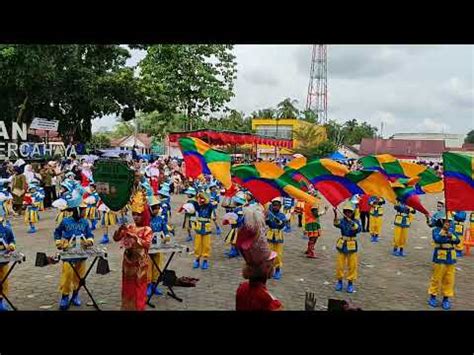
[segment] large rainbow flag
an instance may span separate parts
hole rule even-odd
[[[301,189],[305,191],[307,191],[309,186],[311,185],[310,182],[297,170],[299,169],[306,165],[308,161],[306,157],[302,156],[294,159],[287,163],[285,167],[284,168],[285,172],[289,174],[293,179],[294,180],[298,182]]]
[[[451,211],[461,210],[464,211],[474,211],[474,158],[470,156],[456,153],[447,152],[443,154],[444,181],[445,187],[446,210]]]
[[[229,155],[223,152],[214,149],[208,144],[198,138],[186,137],[179,138],[179,144],[184,158],[186,169],[186,177],[196,178],[203,174],[211,174],[219,181],[223,184],[224,188],[229,189],[232,184],[230,172],[231,163],[231,159]]]
[[[259,162],[252,164],[244,164],[233,166],[231,170],[233,181],[249,190],[260,203],[264,204],[279,196],[290,197],[313,204],[318,203],[318,199],[301,190],[297,182],[291,178],[290,174],[286,174],[284,170],[272,162]]]
[[[359,159],[359,163],[363,166],[364,170],[374,170],[379,171],[388,177],[392,182],[400,178],[411,178],[418,177],[419,179],[415,187],[418,194],[443,192],[444,187],[442,179],[439,177],[434,170],[422,165],[410,162],[401,161],[389,154],[384,154],[380,155],[370,155]]]
[[[367,194],[380,196],[393,203],[396,201],[396,195],[392,188],[390,183],[384,175],[377,171],[351,171],[345,166],[330,159],[318,159],[309,162],[298,170],[334,207],[356,194]]]

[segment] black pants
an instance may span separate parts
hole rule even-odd
[[[49,208],[52,206],[52,202],[57,199],[55,187],[53,186],[44,186],[44,191],[45,195],[44,200],[44,206],[45,208]]]
[[[362,228],[363,231],[368,231],[369,229],[369,212],[363,212],[361,211],[360,213]]]

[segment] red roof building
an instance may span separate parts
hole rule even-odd
[[[443,140],[414,140],[392,139],[381,139],[363,138],[360,147],[359,152],[360,156],[363,156],[377,154],[390,154],[400,159],[434,158],[441,158],[442,153],[447,150]]]

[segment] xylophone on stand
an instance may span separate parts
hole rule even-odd
[[[69,262],[76,275],[79,279],[79,286],[77,292],[82,286],[84,288],[91,300],[96,310],[100,310],[95,300],[86,285],[86,279],[97,261],[99,261],[97,273],[101,274],[105,274],[109,272],[106,249],[101,247],[91,246],[87,247],[82,243],[86,238],[82,235],[78,236],[73,236],[69,241],[69,247],[67,249],[63,250],[58,253],[58,260],[62,260],[64,262]],[[80,260],[86,260],[89,258],[94,258],[83,278],[80,275],[74,266],[74,262]],[[72,302],[71,298],[69,306]]]
[[[4,249],[0,253],[0,264],[5,264],[13,262],[13,263],[8,270],[4,277],[0,281],[0,295],[5,299],[12,309],[16,311],[17,309],[7,297],[3,292],[3,285],[6,281],[10,275],[15,266],[25,261],[26,259],[25,255],[17,251],[7,251],[6,246],[3,240],[4,239],[0,239],[0,244],[4,244]]]
[[[149,297],[148,295],[147,303],[150,307],[155,308],[155,306],[149,302],[153,296],[158,285],[162,282],[168,268],[172,260],[176,253],[180,253],[189,251],[189,248],[187,246],[181,245],[175,242],[164,242],[165,239],[158,235],[153,238],[153,242],[148,252],[149,255],[152,256],[158,253],[165,254],[170,254],[166,263],[162,271],[159,266],[154,259],[155,258],[150,258],[152,262],[154,267],[159,271],[159,276],[157,280],[153,284],[152,291]],[[184,301],[176,295],[172,287],[172,284],[167,282],[166,285],[169,289],[168,294],[171,297],[180,302]]]

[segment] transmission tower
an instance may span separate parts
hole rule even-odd
[[[321,125],[327,123],[327,45],[313,45],[312,52],[312,57],[310,71],[310,77],[307,96],[306,106],[306,110],[312,110],[316,112],[318,117],[318,121]]]

